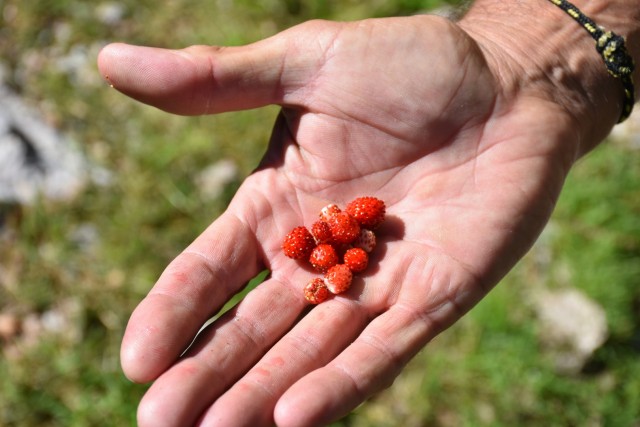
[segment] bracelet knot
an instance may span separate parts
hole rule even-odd
[[[603,58],[608,71],[613,77],[618,78],[631,75],[635,68],[634,61],[627,51],[625,43],[625,39],[621,36],[610,31],[603,32],[596,42],[596,49]]]
[[[624,37],[621,36],[611,31],[607,31],[598,25],[583,13],[573,4],[568,0],[549,0],[569,15],[574,20],[583,27],[596,42],[596,49],[603,60],[608,73],[622,83],[623,93],[623,102],[621,114],[619,118],[618,124],[628,118],[632,111],[635,103],[635,90],[632,73],[635,67],[634,60],[627,51]]]

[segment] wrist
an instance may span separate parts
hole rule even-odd
[[[595,42],[587,32],[560,9],[547,0],[478,0],[459,24],[481,45],[489,64],[503,88],[505,97],[535,96],[551,102],[570,118],[572,124],[578,132],[575,149],[578,156],[584,154],[604,139],[620,116],[624,98],[621,82],[609,74],[602,59],[595,48]],[[628,51],[636,60],[640,60],[640,17],[640,11],[634,0],[617,1],[609,0],[574,0],[573,3],[598,24],[625,37]],[[640,70],[636,69],[633,80],[638,81]]]

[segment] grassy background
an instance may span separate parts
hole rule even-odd
[[[41,200],[31,206],[2,205],[3,228],[0,232],[0,314],[19,320],[18,333],[0,340],[0,425],[33,426],[134,425],[136,405],[146,387],[129,383],[120,372],[118,356],[120,340],[130,312],[148,290],[166,264],[223,210],[238,184],[233,181],[217,199],[202,199],[194,182],[199,171],[220,159],[231,159],[245,176],[260,160],[277,109],[271,108],[199,118],[174,117],[126,99],[106,86],[96,71],[95,58],[100,47],[110,40],[178,48],[190,44],[243,44],[311,18],[346,19],[414,13],[444,4],[439,0],[258,1],[124,0],[116,3],[63,0],[0,0],[0,62],[8,84],[76,143],[91,161],[114,172],[110,185],[90,184],[77,199],[64,203]],[[370,400],[336,426],[457,426],[461,425],[640,426],[640,149],[624,137],[601,146],[575,168],[544,238],[494,292],[454,327],[433,342],[409,366],[393,387]],[[529,299],[531,289],[577,287],[605,308],[611,338],[594,356],[587,370],[577,375],[559,375],[539,343],[539,326]],[[109,11],[120,12],[109,20]]]

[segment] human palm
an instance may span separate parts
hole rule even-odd
[[[243,48],[192,47],[183,51],[139,50],[119,45],[109,47],[101,54],[100,67],[116,88],[140,100],[179,114],[201,114],[255,107],[271,103],[282,105],[267,152],[258,169],[244,182],[225,213],[173,261],[132,316],[122,346],[122,364],[127,375],[135,381],[156,381],[144,398],[139,411],[139,424],[187,425],[199,422],[205,425],[316,425],[346,414],[367,397],[390,384],[411,357],[488,292],[530,246],[548,218],[573,157],[563,149],[561,128],[546,124],[545,117],[562,124],[562,112],[548,100],[506,88],[476,43],[455,25],[439,18],[422,16],[347,23],[310,22],[265,41]],[[309,310],[301,290],[314,273],[285,257],[280,248],[283,236],[294,226],[313,223],[320,208],[329,202],[341,205],[360,195],[373,195],[387,202],[388,219],[378,233],[379,243],[368,270],[358,277],[348,292]],[[253,276],[266,267],[272,274],[237,306],[203,331],[187,353],[180,356],[203,324]]]

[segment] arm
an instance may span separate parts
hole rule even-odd
[[[587,32],[560,9],[547,0],[519,1],[480,0],[476,2],[460,24],[481,46],[492,68],[506,90],[516,92],[524,88],[535,96],[544,93],[544,97],[559,105],[573,118],[579,144],[577,155],[583,155],[603,140],[608,134],[620,115],[622,88],[621,83],[608,74],[602,59],[596,51],[594,41]],[[599,25],[624,37],[628,51],[636,61],[640,61],[640,7],[631,0],[614,1],[610,0],[593,1],[577,0],[571,2]],[[636,67],[633,77],[634,81],[640,81],[640,67]]]
[[[419,16],[347,23],[309,22],[252,45],[238,48],[194,47],[178,51],[111,45],[100,54],[99,67],[118,90],[145,102],[178,114],[203,114],[276,104],[284,106],[275,126],[268,151],[259,169],[243,183],[227,211],[169,265],[158,281],[132,315],[122,345],[122,362],[125,373],[136,382],[155,381],[139,406],[140,425],[270,425],[318,425],[342,416],[391,382],[409,360],[437,334],[458,319],[491,289],[529,248],[545,225],[572,163],[604,138],[620,115],[620,85],[607,74],[588,34],[546,0],[478,0],[459,26],[437,17]],[[345,202],[361,194],[373,194],[385,200],[395,220],[381,230],[385,254],[373,262],[379,267],[350,292],[309,310],[300,291],[311,275],[281,254],[280,240],[293,225],[309,222],[326,202]],[[630,51],[637,56],[638,6],[636,1],[584,0],[576,3],[595,20],[628,37]],[[202,334],[187,354],[180,356],[202,324],[252,276],[266,266],[272,276]]]

